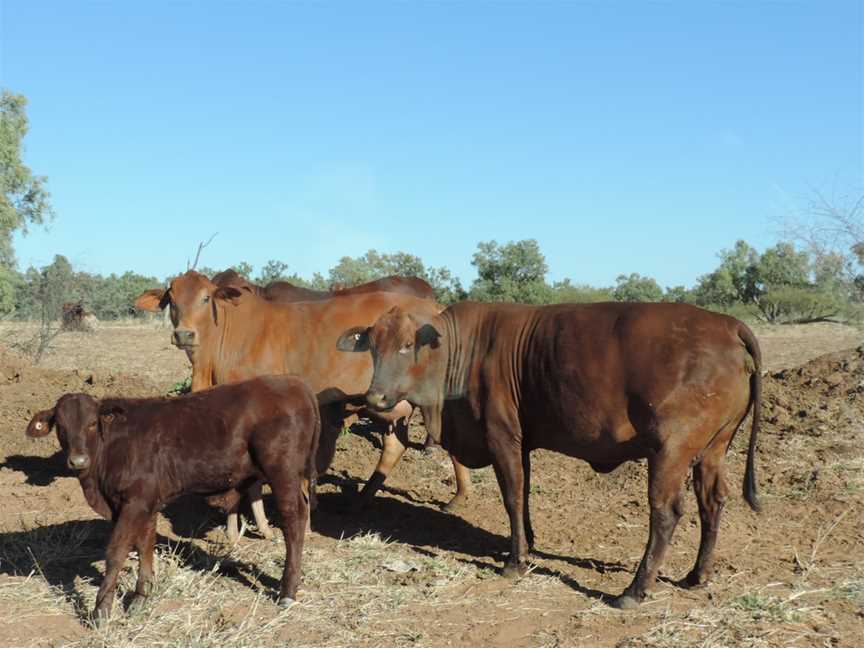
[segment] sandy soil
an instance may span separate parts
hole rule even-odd
[[[453,492],[449,461],[441,451],[410,450],[371,509],[358,515],[344,512],[338,486],[325,483],[304,554],[304,580],[300,605],[284,613],[272,603],[283,550],[250,534],[235,549],[225,546],[221,516],[201,502],[186,499],[168,508],[159,523],[158,589],[143,611],[124,613],[119,602],[109,627],[95,631],[85,621],[104,565],[102,552],[110,527],[88,508],[76,480],[65,469],[54,438],[32,441],[22,435],[29,417],[67,391],[136,395],[161,394],[189,373],[186,358],[169,344],[167,330],[106,326],[93,334],[64,334],[39,368],[0,350],[0,481],[5,503],[0,509],[0,645],[277,645],[342,646],[346,645],[635,646],[858,646],[864,633],[864,366],[860,332],[835,324],[758,329],[766,364],[764,424],[757,463],[764,512],[752,513],[740,497],[747,434],[739,435],[726,462],[731,493],[718,541],[716,578],[704,589],[683,590],[674,583],[692,566],[699,538],[697,507],[689,500],[654,594],[637,612],[616,612],[602,602],[603,594],[616,594],[629,583],[647,537],[645,463],[628,464],[608,475],[597,474],[581,462],[540,450],[534,454],[531,504],[537,541],[532,574],[514,583],[498,576],[507,545],[508,526],[492,469],[472,471],[476,494],[459,514],[446,514],[438,508]],[[379,436],[363,424],[341,437],[332,476],[362,483],[377,459]],[[418,442],[425,436],[419,421],[412,424],[412,438]],[[126,569],[127,588],[134,580],[135,560]]]

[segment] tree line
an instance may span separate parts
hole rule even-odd
[[[684,302],[736,315],[745,319],[772,322],[804,322],[834,319],[857,322],[864,302],[864,275],[855,273],[853,261],[836,252],[819,255],[798,248],[790,242],[781,242],[761,253],[742,240],[731,249],[720,251],[717,269],[698,278],[694,286],[661,287],[655,279],[635,272],[618,276],[614,285],[592,286],[567,279],[550,283],[547,279],[548,265],[536,240],[530,239],[499,244],[495,241],[480,242],[471,260],[478,276],[466,290],[446,267],[428,267],[419,256],[403,252],[388,254],[372,250],[358,257],[344,257],[324,275],[319,272],[308,278],[290,272],[287,262],[272,259],[257,270],[246,261],[231,266],[248,280],[264,285],[275,280],[326,291],[335,284],[348,287],[392,274],[422,277],[432,285],[440,302],[447,304],[464,299],[540,304],[609,301],[632,302]],[[132,302],[143,290],[167,284],[172,277],[160,279],[131,272],[104,276],[77,270],[60,254],[47,266],[19,272],[8,269],[0,281],[0,316],[24,320],[41,319],[47,306],[57,317],[65,302],[79,302],[102,321],[137,316]],[[198,270],[209,277],[224,269],[203,267]]]

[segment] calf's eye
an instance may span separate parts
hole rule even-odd
[[[407,355],[411,350],[412,344],[408,344],[399,349],[398,353],[403,355]]]
[[[208,303],[210,300],[210,296],[208,295],[209,296],[205,296],[202,301],[204,304]]]

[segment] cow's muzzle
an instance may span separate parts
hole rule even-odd
[[[194,347],[196,344],[195,340],[196,336],[194,331],[182,330],[175,330],[172,337],[172,341],[175,346],[182,348]]]
[[[80,471],[86,470],[90,465],[90,458],[85,454],[71,454],[68,456],[67,463],[68,467],[73,470]]]

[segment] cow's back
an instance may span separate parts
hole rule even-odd
[[[258,299],[251,295],[243,297],[237,307],[226,307],[225,312],[230,319],[228,331],[212,361],[216,384],[268,374],[292,374],[301,376],[315,393],[334,388],[348,394],[362,394],[368,387],[372,373],[372,362],[368,354],[343,353],[336,348],[339,337],[347,328],[371,326],[381,314],[396,306],[419,313],[437,314],[442,308],[433,302],[404,294],[388,292],[372,292],[321,301],[280,304]]]

